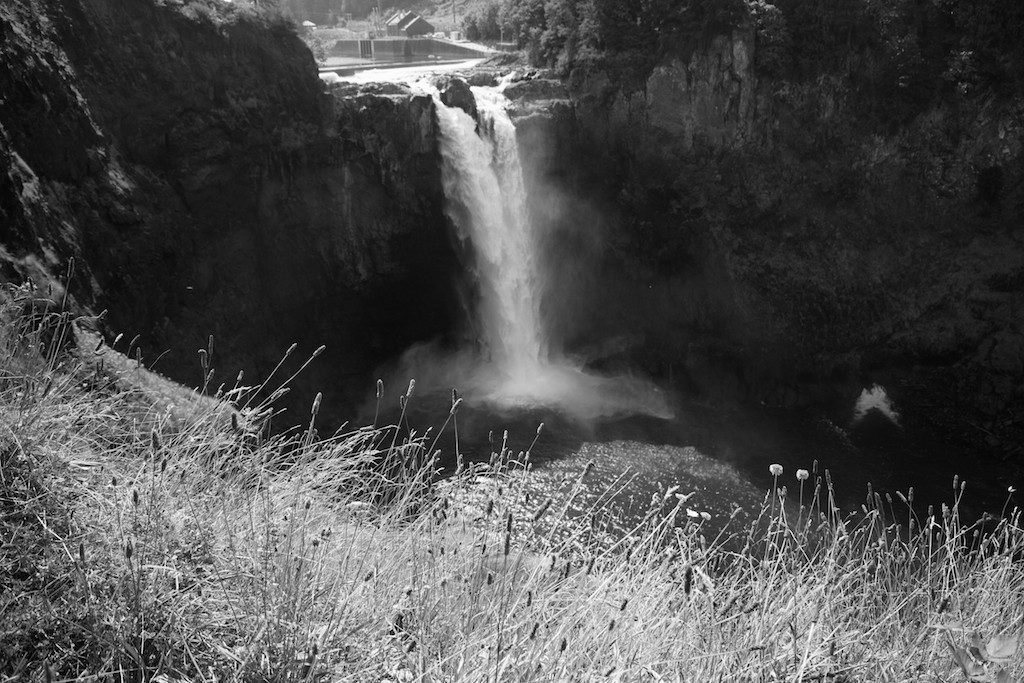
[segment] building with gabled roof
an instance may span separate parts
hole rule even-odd
[[[390,37],[404,37],[409,38],[419,36],[428,35],[435,32],[435,27],[413,11],[397,12],[385,23],[386,35]]]

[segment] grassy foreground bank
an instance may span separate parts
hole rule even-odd
[[[132,361],[124,339],[111,348],[61,314],[37,306],[37,293],[25,288],[5,291],[0,318],[0,681],[579,681],[1020,681],[1018,637],[1024,625],[1024,532],[1016,509],[984,536],[958,519],[963,485],[955,482],[949,504],[917,519],[904,502],[870,494],[856,522],[833,508],[826,476],[765,473],[766,504],[757,524],[707,539],[697,500],[667,490],[626,538],[597,543],[603,511],[571,519],[563,515],[572,493],[563,500],[524,501],[528,454],[499,451],[489,464],[467,465],[441,484],[430,456],[434,436],[371,427],[325,438],[314,431],[318,403],[312,407],[307,429],[268,439],[255,426],[272,408],[278,380],[249,385],[240,379],[219,392],[234,408],[163,383]],[[200,352],[197,362],[206,373],[208,353]]]

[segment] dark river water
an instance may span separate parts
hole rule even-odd
[[[925,421],[902,409],[897,424],[873,408],[854,424],[854,406],[824,406],[800,411],[716,406],[680,399],[671,419],[633,416],[598,420],[584,424],[544,409],[501,411],[461,406],[454,425],[450,424],[438,440],[444,466],[453,468],[456,443],[467,460],[485,461],[504,444],[514,454],[531,448],[532,475],[529,488],[532,500],[558,499],[591,462],[593,468],[575,508],[582,515],[592,506],[610,508],[625,526],[645,513],[652,497],[675,485],[682,494],[695,494],[685,503],[694,513],[709,512],[708,528],[719,529],[738,508],[741,522],[756,514],[774,482],[768,467],[775,462],[785,469],[778,483],[787,487],[790,510],[797,510],[801,486],[794,473],[799,469],[830,471],[839,507],[855,516],[866,497],[869,483],[885,500],[888,492],[897,521],[905,520],[908,510],[896,493],[914,487],[914,509],[923,520],[929,505],[952,504],[954,474],[967,482],[961,509],[967,520],[987,512],[998,515],[1007,501],[1007,480],[939,438]],[[444,423],[452,397],[438,393],[412,397],[406,423],[420,433]],[[803,500],[810,500],[814,477],[804,485]]]

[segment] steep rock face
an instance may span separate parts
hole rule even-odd
[[[755,121],[757,82],[753,67],[753,36],[749,30],[737,29],[729,35],[714,36],[707,45],[686,55],[675,56],[656,66],[641,90],[624,91],[603,72],[590,73],[575,87],[572,96],[582,124],[594,140],[609,145],[644,143],[663,148],[667,144],[673,148],[689,151],[697,147],[733,147],[745,141]]]
[[[300,343],[285,372],[321,343],[329,347],[305,382],[298,380],[294,407],[309,405],[313,388],[324,390],[326,412],[350,402],[369,385],[368,370],[410,343],[449,330],[454,309],[448,284],[453,258],[443,222],[432,103],[407,93],[337,89],[325,95],[310,54],[289,27],[227,8],[228,18],[178,2],[115,0],[17,0],[0,8],[3,32],[0,113],[0,214],[4,226],[2,264],[5,279],[35,278],[58,286],[72,256],[78,259],[70,293],[84,308],[110,308],[110,330],[139,335],[143,357],[163,372],[196,386],[202,377],[194,352],[213,334],[215,381],[232,383],[239,368],[257,377],[267,374],[292,342]]]
[[[894,396],[972,442],[1005,453],[1019,452],[1024,391],[1024,233],[1024,159],[1020,101],[942,103],[899,127],[880,130],[865,122],[850,101],[848,83],[832,78],[804,84],[757,82],[750,36],[740,31],[716,38],[690,55],[671,57],[654,69],[642,91],[625,92],[599,72],[577,81],[568,100],[552,106],[518,105],[531,111],[520,134],[535,149],[559,149],[543,162],[547,196],[559,187],[559,220],[546,253],[553,262],[549,316],[569,345],[612,364],[623,358],[679,385],[705,394],[789,407],[835,399],[851,400],[871,381],[885,382]],[[586,348],[593,339],[618,339],[603,349]]]

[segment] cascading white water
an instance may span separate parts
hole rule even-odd
[[[434,97],[438,119],[446,211],[462,239],[470,245],[475,255],[475,276],[481,295],[475,312],[477,347],[450,354],[427,345],[413,348],[403,355],[404,369],[427,387],[457,387],[465,398],[499,407],[547,406],[581,419],[637,412],[664,417],[672,414],[660,392],[647,381],[624,376],[604,377],[589,373],[564,357],[556,342],[548,338],[542,314],[545,280],[538,252],[540,240],[530,214],[515,128],[506,110],[509,103],[499,88],[472,88],[478,111],[477,121],[459,108],[445,106],[436,87],[419,81],[413,87]]]
[[[540,314],[543,281],[539,273],[536,240],[529,214],[515,128],[506,111],[508,101],[498,90],[491,88],[473,88],[479,114],[477,122],[461,109],[447,107],[437,100],[443,162],[443,180],[448,213],[462,237],[471,243],[477,256],[476,273],[481,291],[480,309],[477,313],[481,336],[494,371],[501,377],[508,391],[529,391],[528,384],[540,380],[548,361],[546,340]]]

